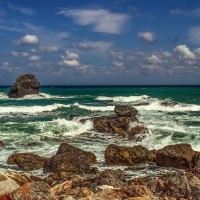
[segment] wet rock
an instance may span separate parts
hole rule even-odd
[[[142,141],[145,137],[146,139],[147,132],[148,134],[148,129],[146,127],[137,125],[136,127],[131,128],[129,132],[128,133],[128,138],[131,139],[135,140],[136,141]]]
[[[10,195],[8,194],[6,195],[0,196],[0,200],[12,200],[14,199],[11,199]]]
[[[13,163],[17,165],[21,170],[25,171],[29,171],[38,169],[43,168],[44,163],[47,159],[48,158],[41,157],[37,155],[28,153],[20,153],[18,154],[14,154],[9,157],[7,161],[8,164],[13,164]]]
[[[133,106],[146,106],[151,104],[148,102],[140,102],[142,103],[133,104]]]
[[[105,152],[105,160],[108,165],[122,165],[133,166],[135,165],[149,163],[153,161],[154,159],[154,154],[153,154],[144,147],[143,147],[140,145],[129,147],[118,146],[114,144],[112,144],[108,146]]]
[[[7,171],[9,172],[5,172],[5,175],[10,178],[16,182],[17,182],[17,184],[21,186],[22,185],[26,183],[33,182],[42,181],[42,179],[38,177],[31,175],[23,173],[11,171]]]
[[[76,156],[78,158],[83,159],[87,162],[93,164],[97,163],[96,162],[96,157],[93,153],[85,151],[81,149],[68,144],[69,143],[62,143],[59,147],[57,152],[56,155],[61,154],[66,154],[70,156]]]
[[[94,128],[97,132],[110,133],[116,133],[120,135],[125,136],[127,134],[130,122],[131,122],[131,117],[123,117],[110,116],[106,117],[98,117],[94,118],[93,122],[94,124]]]
[[[71,114],[70,113],[69,118],[70,122],[71,120],[75,120],[79,118],[80,116],[81,115]]]
[[[7,176],[6,175],[5,173],[1,172],[0,173],[0,197],[4,195],[9,194],[15,190],[20,187],[17,183],[17,182],[13,180]]]
[[[19,188],[14,191],[13,190],[12,197],[15,200],[37,200],[41,199],[46,200],[56,200],[56,198],[55,196],[51,194],[49,185],[46,183],[42,181],[40,182],[27,183],[23,185]]]
[[[161,102],[160,105],[167,107],[172,107],[178,104],[174,102],[169,102],[165,101],[167,102]]]
[[[156,164],[159,166],[169,167],[173,167],[177,168],[182,169],[192,168],[194,165],[198,155],[197,152],[193,151],[193,150],[189,144],[177,144],[175,145],[169,145],[157,151],[156,160]]]
[[[67,154],[59,154],[55,155],[50,158],[45,162],[44,167],[43,169],[44,173],[49,173],[62,171],[67,172],[71,172],[77,174],[89,173],[90,171],[90,166],[88,162],[83,158],[79,158],[78,160],[77,156],[71,156]]]
[[[129,117],[136,116],[138,112],[137,109],[136,109],[133,107],[126,105],[116,105],[114,109],[114,113],[115,112],[117,116],[122,117]]]
[[[0,143],[0,147],[4,146],[4,144],[1,140]]]
[[[26,95],[34,94],[38,94],[39,93],[38,90],[40,86],[40,84],[37,80],[34,75],[28,74],[24,74],[26,75],[22,75],[17,78],[15,83],[14,84],[10,89],[8,95],[9,98],[21,98],[25,96]]]

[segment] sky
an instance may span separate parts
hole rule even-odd
[[[0,0],[0,85],[12,85],[15,81],[17,77],[23,74],[34,74],[38,80],[42,85],[181,85],[195,85],[200,84],[200,0],[56,0],[36,0],[32,1],[28,0]]]

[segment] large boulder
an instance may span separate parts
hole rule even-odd
[[[29,171],[39,169],[43,167],[44,163],[47,159],[48,158],[41,157],[37,155],[29,153],[16,153],[18,154],[13,154],[10,156],[9,157],[7,161],[8,164],[15,164],[21,169],[24,171]]]
[[[116,133],[123,136],[126,136],[127,133],[129,128],[129,125],[131,121],[131,117],[124,117],[110,116],[104,117],[98,117],[94,118],[93,122],[94,124],[94,128],[97,132],[110,133]]]
[[[114,113],[115,112],[117,116],[124,117],[130,117],[135,116],[138,112],[138,110],[133,107],[126,105],[116,105],[114,109]]]
[[[85,151],[81,149],[68,144],[69,143],[62,143],[59,147],[57,152],[56,155],[62,154],[66,154],[70,156],[77,156],[75,157],[80,158],[86,160],[86,162],[93,164],[97,163],[96,162],[96,157],[93,153]]]
[[[15,83],[14,84],[10,89],[8,95],[9,98],[21,98],[25,96],[26,95],[34,94],[38,94],[39,93],[38,90],[40,86],[40,84],[37,80],[34,75],[28,74],[24,74],[26,75],[22,75],[17,78]]]
[[[190,144],[177,144],[175,145],[169,145],[157,151],[156,158],[156,164],[159,166],[168,167],[172,167],[181,169],[185,169],[192,168],[194,165],[196,161],[198,154],[198,153],[193,150]]]
[[[112,144],[108,146],[105,152],[105,160],[108,165],[120,165],[131,166],[153,162],[155,155],[151,152],[146,149],[146,148],[139,145],[131,147],[126,147],[120,146],[113,144]]]

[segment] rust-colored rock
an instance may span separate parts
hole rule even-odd
[[[22,75],[17,78],[15,83],[14,84],[10,89],[8,95],[9,98],[21,98],[25,96],[26,95],[34,94],[38,94],[39,93],[38,90],[40,86],[40,84],[37,80],[34,75],[28,74],[24,74],[26,75]]]
[[[182,169],[192,168],[194,165],[198,155],[191,147],[191,145],[187,144],[178,144],[174,145],[169,145],[157,151],[156,158],[156,164],[160,166],[169,167],[173,167],[177,168]]]
[[[137,126],[134,127],[130,129],[130,131],[128,133],[128,138],[131,139],[135,140],[136,141],[141,141],[147,136],[148,130],[146,127],[137,125]]]
[[[138,112],[138,110],[133,107],[126,105],[116,105],[114,109],[114,113],[115,112],[117,116],[124,117],[129,117],[136,116]]]
[[[4,144],[0,139],[0,147],[3,147],[4,145]]]
[[[47,159],[48,158],[41,157],[37,155],[29,153],[21,153],[17,154],[10,155],[7,161],[8,164],[16,164],[21,170],[25,171],[29,171],[38,169],[43,168],[44,163]]]
[[[44,173],[49,173],[62,171],[67,172],[71,172],[77,174],[89,173],[90,171],[90,166],[88,162],[83,158],[78,158],[75,156],[71,156],[67,154],[58,154],[56,155],[55,155],[50,158],[45,162],[44,167],[43,169]]]
[[[154,159],[154,154],[153,154],[144,147],[143,147],[140,145],[129,147],[118,146],[114,144],[112,144],[108,146],[105,152],[105,160],[108,165],[123,165],[132,166],[140,164],[149,163],[153,161]]]
[[[0,200],[12,200],[14,199],[11,199],[10,195],[8,194],[6,195],[0,196]]]
[[[57,152],[56,155],[61,154],[66,154],[70,156],[77,156],[77,158],[80,158],[86,160],[86,162],[93,164],[97,163],[96,162],[96,157],[93,153],[85,151],[81,149],[68,144],[69,143],[62,143],[59,147]]]
[[[109,116],[105,117],[98,117],[94,118],[93,122],[94,124],[94,128],[97,132],[110,133],[116,133],[123,136],[127,136],[126,135],[128,131],[129,125],[131,121],[131,117],[120,117],[112,116]]]

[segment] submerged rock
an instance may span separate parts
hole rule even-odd
[[[44,163],[47,159],[48,158],[41,157],[37,155],[29,153],[18,153],[16,154],[12,154],[12,155],[8,157],[7,164],[15,164],[21,169],[25,171],[29,171],[39,169],[43,167]]]
[[[193,150],[190,144],[177,144],[175,145],[169,145],[157,151],[156,158],[156,163],[158,166],[169,167],[173,167],[181,169],[185,169],[192,168],[194,165],[196,161],[198,154],[198,153]]]
[[[25,96],[26,95],[34,94],[38,94],[39,93],[38,90],[40,86],[40,84],[37,80],[34,75],[28,74],[24,74],[26,75],[22,75],[17,78],[15,83],[14,84],[10,89],[8,95],[9,98],[21,98]]]
[[[153,162],[154,158],[155,160],[155,155],[146,149],[146,148],[139,145],[131,147],[128,147],[118,146],[114,144],[112,144],[108,146],[105,152],[105,158],[106,164],[111,165],[124,165],[131,166]]]

